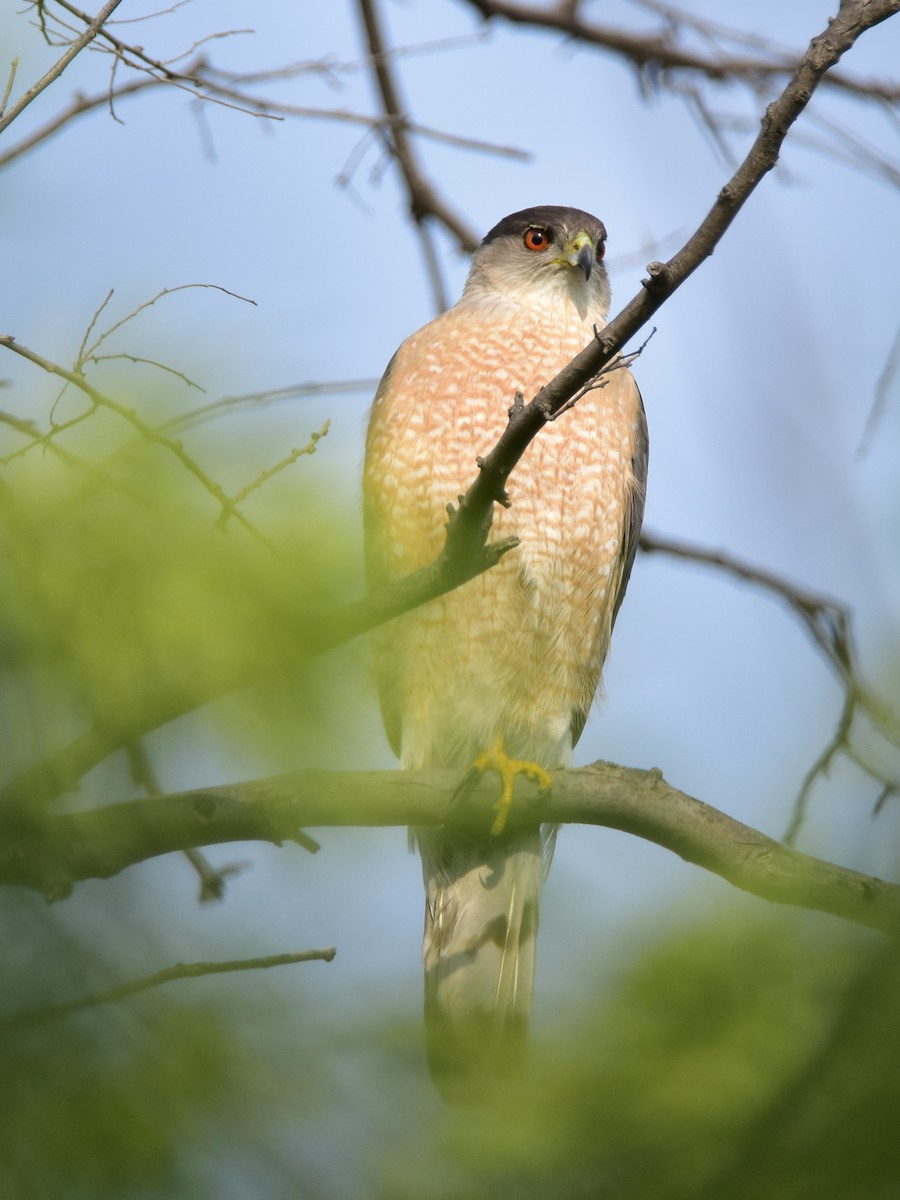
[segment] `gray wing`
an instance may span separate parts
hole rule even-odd
[[[388,581],[380,539],[378,513],[372,503],[365,485],[363,491],[363,522],[365,567],[367,584],[370,589],[375,589]],[[368,420],[371,427],[373,415],[390,382],[391,372],[400,349],[397,350],[389,362],[376,389]]]
[[[364,480],[363,495],[363,522],[365,567],[367,583],[370,590],[374,590],[391,581],[386,566],[381,531],[381,513],[371,498]],[[390,670],[390,657],[376,650],[376,681],[383,723],[388,740],[395,754],[400,755],[401,727],[400,708],[396,698],[396,683]],[[380,401],[389,386],[393,367],[400,349],[390,359],[376,390],[370,415],[376,411]]]
[[[635,449],[632,461],[633,483],[627,498],[621,559],[621,570],[613,605],[610,632],[613,626],[627,588],[638,546],[644,513],[649,456],[649,438],[645,412],[642,398],[638,389],[638,426]],[[571,725],[572,745],[576,745],[583,731],[589,712],[588,708],[573,713]]]
[[[613,625],[625,594],[638,547],[644,512],[649,458],[649,437],[645,411],[641,395],[638,389],[638,428],[635,451],[632,461],[634,484],[628,496],[622,553],[622,570],[613,608]]]

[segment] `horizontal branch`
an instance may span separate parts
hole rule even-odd
[[[459,771],[352,773],[308,770],[270,778],[129,802],[44,819],[40,832],[0,827],[0,883],[40,889],[50,900],[64,897],[78,880],[111,877],[128,866],[162,854],[205,845],[252,840],[280,843],[296,839],[301,827],[453,824],[486,831],[492,822],[496,789],[486,780],[463,802],[454,800]],[[639,836],[763,899],[822,911],[883,932],[900,933],[900,886],[819,860],[788,847],[669,785],[658,770],[647,771],[599,762],[583,769],[555,772],[550,795],[517,797],[509,821],[510,827],[538,822],[594,824]]]
[[[722,51],[711,54],[700,53],[679,45],[672,35],[673,25],[685,24],[685,14],[667,13],[663,32],[647,34],[586,20],[582,17],[576,4],[527,5],[507,0],[464,0],[487,21],[501,19],[511,23],[561,33],[569,40],[613,53],[639,70],[654,69],[660,72],[680,72],[702,77],[716,83],[741,82],[757,92],[760,79],[783,79],[797,68],[797,57],[765,42],[758,44],[758,54],[740,56]],[[832,73],[826,82],[829,86],[860,97],[892,104],[900,100],[900,87],[894,81],[855,78],[841,73]],[[705,21],[692,18],[692,25],[702,33],[712,33],[714,28]],[[736,30],[716,29],[734,41],[743,36]]]

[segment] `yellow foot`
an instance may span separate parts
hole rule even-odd
[[[504,830],[512,802],[515,777],[520,774],[539,785],[541,793],[547,793],[552,787],[552,780],[547,771],[533,762],[512,759],[505,753],[502,737],[498,737],[490,748],[479,755],[472,764],[460,786],[460,790],[467,788],[487,770],[493,769],[500,775],[502,788],[500,798],[496,806],[497,814],[489,832],[493,836],[499,835]]]

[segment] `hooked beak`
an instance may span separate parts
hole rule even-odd
[[[586,232],[581,231],[570,241],[566,248],[566,262],[571,266],[581,268],[587,281],[590,277],[595,259],[595,254],[593,240]]]

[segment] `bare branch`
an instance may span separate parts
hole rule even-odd
[[[22,139],[0,156],[0,168],[32,149],[50,137],[61,128],[77,117],[109,104],[110,100],[110,92],[108,88],[102,93],[92,96],[76,95],[69,105],[60,111],[57,115]],[[160,82],[148,76],[117,87],[112,94],[115,101],[138,93],[158,84]]]
[[[205,388],[178,369],[157,360],[124,352],[115,354],[101,355],[93,355],[84,360],[85,365],[90,363],[97,364],[119,360],[127,361],[135,365],[152,366],[182,381],[186,387],[205,393]]]
[[[36,97],[58,78],[79,53],[101,32],[103,24],[122,0],[109,0],[94,19],[82,13],[87,25],[85,31],[70,45],[62,56],[46,74],[26,91],[20,98],[0,119],[0,133],[12,123]]]
[[[25,1011],[0,1020],[0,1028],[15,1028],[62,1018],[78,1011],[120,1001],[145,990],[177,980],[244,971],[263,969],[312,961],[332,962],[336,954],[336,948],[321,949],[236,960],[213,962],[179,963],[142,978],[76,1000]]]
[[[263,471],[235,495],[232,502],[235,507],[241,504],[246,497],[264,485],[271,478],[293,464],[301,457],[314,454],[321,439],[327,435],[331,423],[329,418],[319,430],[312,433],[306,445],[299,448],[292,449],[290,453],[281,460]],[[218,522],[219,527],[224,528],[227,521],[227,514],[223,511],[220,515]]]
[[[46,359],[17,342],[10,335],[2,335],[0,339],[0,346],[7,348],[51,374],[58,376],[77,388],[88,397],[96,408],[107,408],[133,427],[147,443],[157,444],[173,455],[217,502],[222,511],[233,517],[256,539],[265,542],[265,538],[245,517],[226,494],[219,483],[210,477],[187,452],[181,442],[171,438],[148,425],[135,410],[106,395],[91,385],[80,371],[67,369]]]
[[[526,161],[532,156],[520,148],[449,132],[400,118],[394,119],[384,114],[369,114],[348,109],[294,104],[255,96],[228,82],[232,77],[228,73],[216,71],[205,60],[199,59],[184,68],[184,75],[194,84],[193,99],[197,101],[218,99],[230,101],[228,107],[252,116],[276,119],[291,118],[321,120],[358,125],[375,132],[401,127],[411,134],[467,150]],[[153,88],[164,87],[172,82],[168,79],[145,74],[139,78],[90,96],[78,95],[54,117],[0,155],[0,168],[37,146],[76,118]]]
[[[163,288],[105,330],[88,346],[88,340],[95,326],[100,314],[105,308],[113,294],[111,289],[91,319],[81,344],[74,368],[77,372],[85,363],[95,356],[102,344],[121,328],[162,299],[180,292],[195,289],[207,289],[218,292],[256,307],[256,301],[232,291],[221,285],[206,283],[189,283]]]
[[[207,420],[249,408],[262,408],[269,405],[312,395],[330,395],[352,393],[374,393],[379,381],[375,379],[341,380],[301,383],[264,391],[225,397],[174,416],[156,428],[161,431],[172,432],[196,426]]]
[[[814,641],[843,680],[854,674],[853,663],[854,656],[850,631],[850,612],[838,601],[802,588],[782,576],[723,552],[644,532],[641,537],[640,548],[643,553],[662,553],[680,559],[714,567],[740,580],[763,588],[786,602],[802,622]]]
[[[667,5],[653,5],[655,10],[668,18],[666,31],[660,34],[643,35],[585,20],[575,5],[555,4],[536,6],[501,0],[466,0],[487,22],[496,19],[559,32],[576,41],[615,53],[640,70],[675,71],[687,72],[717,83],[736,80],[756,89],[761,79],[781,80],[793,74],[799,67],[798,56],[788,51],[775,48],[768,42],[694,18]],[[734,42],[751,45],[763,52],[767,57],[740,57],[726,54],[710,57],[684,49],[675,44],[670,34],[677,25],[690,23]],[[860,80],[835,71],[825,80],[826,85],[861,97],[895,103],[900,99],[900,84],[875,80]],[[866,28],[893,14],[889,12],[871,22],[865,16]]]
[[[664,553],[674,557],[714,567],[743,581],[763,588],[785,602],[810,634],[814,643],[838,675],[844,694],[842,709],[834,732],[826,747],[808,770],[795,800],[785,840],[792,845],[803,823],[812,789],[817,780],[829,770],[838,754],[845,754],[882,787],[892,790],[896,784],[854,750],[852,740],[855,718],[863,712],[883,738],[900,748],[900,722],[896,713],[872,692],[864,681],[859,665],[852,634],[852,616],[848,608],[834,600],[799,587],[781,576],[723,553],[644,533],[639,546],[646,553]]]
[[[196,872],[200,882],[200,890],[198,899],[201,904],[221,899],[224,895],[227,878],[239,873],[249,865],[248,863],[229,864],[218,870],[213,868],[201,851],[195,848],[186,848],[183,853]],[[135,741],[128,744],[125,748],[129,761],[132,780],[146,791],[148,795],[155,797],[161,795],[162,791],[150,758],[142,741]]]
[[[460,803],[454,799],[460,772],[448,770],[424,772],[403,771],[366,773],[310,771],[48,817],[28,833],[15,823],[0,839],[0,883],[36,888],[50,899],[61,898],[79,879],[111,877],[133,863],[187,847],[250,840],[276,842],[295,839],[300,827],[452,824],[487,832],[494,815],[495,788],[484,782]],[[601,762],[578,770],[552,772],[553,790],[548,796],[529,795],[514,802],[508,825],[533,825],[538,822],[595,824],[623,831],[655,843],[763,899],[823,911],[884,932],[900,933],[900,887],[802,854],[670,786],[658,770],[644,771]]]
[[[4,114],[11,94],[20,61],[17,55],[12,60],[10,64],[10,68],[3,94],[0,98],[0,118]]]
[[[233,108],[256,117],[269,117],[276,120],[281,119],[259,111],[258,106],[246,107],[198,90],[201,85],[199,80],[190,74],[190,68],[180,71],[173,70],[171,64],[178,62],[206,41],[248,31],[244,30],[234,30],[210,35],[167,62],[148,55],[141,46],[127,44],[116,37],[107,29],[100,29],[98,33],[98,47],[113,57],[113,65],[106,97],[114,119],[113,102],[116,93],[115,78],[119,63],[148,76],[155,82],[162,83],[186,92],[195,98],[228,108]],[[89,16],[67,0],[54,0],[57,4],[83,22],[90,21]],[[72,29],[56,17],[57,22],[67,29]]]
[[[175,2],[165,8],[131,18],[120,17],[109,23],[119,26],[124,25],[143,23],[144,21],[153,20],[161,16],[169,15],[181,8],[193,3],[193,0],[175,0]]]
[[[429,218],[433,217],[440,221],[455,238],[461,249],[470,253],[477,247],[479,240],[476,234],[438,194],[422,170],[405,126],[405,116],[397,85],[381,31],[375,0],[359,0],[359,7],[364,26],[373,69],[385,112],[391,121],[391,139],[386,144],[400,167],[406,187],[411,217],[421,230]],[[436,306],[442,308],[442,296],[435,294]]]
[[[805,820],[809,798],[815,782],[830,769],[832,763],[839,753],[849,745],[849,740],[857,705],[857,695],[852,690],[846,693],[844,703],[837,727],[828,744],[808,770],[794,803],[790,820],[784,835],[785,844],[793,845]]]
[[[900,374],[900,326],[898,326],[894,340],[876,384],[874,400],[867,417],[862,437],[857,452],[857,457],[861,458],[867,453],[872,437],[883,412],[887,406],[889,390]]]

